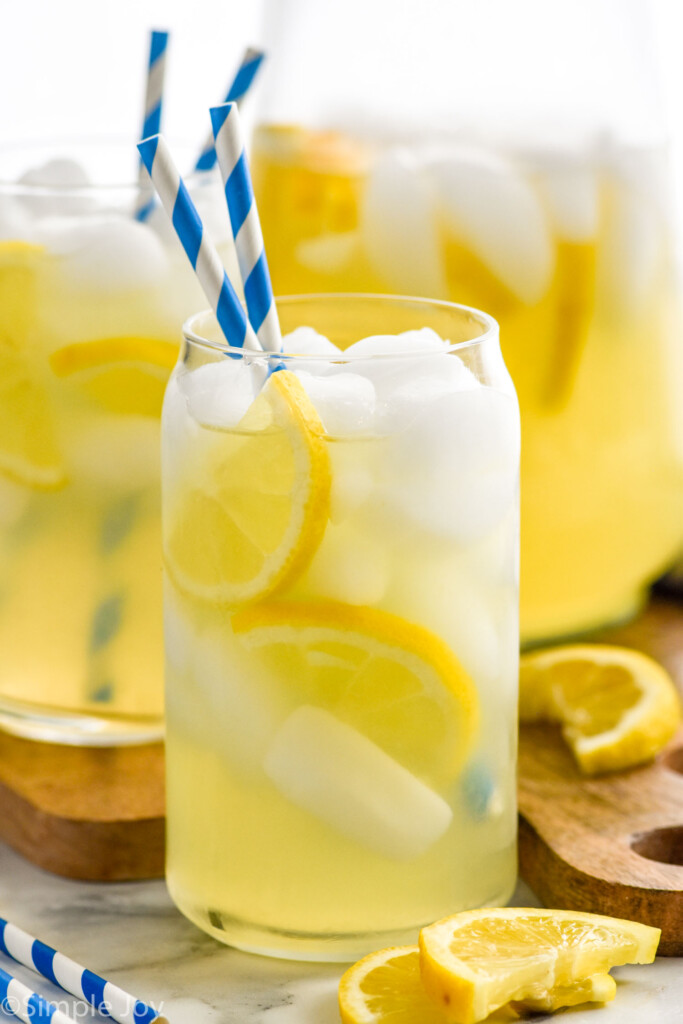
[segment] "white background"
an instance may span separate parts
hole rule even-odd
[[[244,45],[261,40],[262,0],[0,0],[0,143],[43,136],[103,134],[129,137],[139,132],[149,27],[171,29],[163,130],[170,136],[192,142],[201,140],[208,128],[207,107],[221,100]],[[674,179],[679,211],[683,207],[683,0],[648,0],[655,28],[655,47],[662,102],[672,143]],[[549,5],[567,6],[572,0],[544,0]]]

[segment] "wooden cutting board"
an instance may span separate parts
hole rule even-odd
[[[666,955],[683,955],[683,728],[653,764],[634,770],[588,779],[580,775],[558,729],[544,725],[522,726],[520,738],[519,785],[520,832],[519,849],[521,875],[546,905],[636,919],[663,929],[659,952]],[[637,648],[650,654],[666,666],[683,692],[683,606],[657,598],[640,618],[628,626],[603,632],[596,640]]]
[[[91,880],[125,880],[164,876],[164,773],[162,744],[113,748],[82,748],[34,742],[0,732],[0,838],[41,868],[72,878]]]
[[[570,755],[555,730],[534,726],[523,731],[520,759],[520,860],[523,877],[548,905],[637,917],[664,927],[664,952],[683,954],[683,734],[653,766],[588,782],[577,775]],[[163,876],[164,857],[163,745],[114,748],[80,748],[30,742],[0,732],[0,838],[42,868],[68,877],[91,880],[122,880]],[[629,626],[601,638],[646,650],[662,660],[683,685],[683,606],[657,599],[642,617]]]

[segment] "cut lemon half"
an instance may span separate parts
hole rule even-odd
[[[596,975],[604,975],[613,966],[629,963],[650,963],[654,959],[661,930],[631,921],[572,911],[518,908],[471,910],[442,920],[422,930],[419,941],[421,979],[427,994],[442,1010],[448,1020],[460,1024],[475,1024],[506,1003],[538,999],[540,991],[548,994],[577,985]]]
[[[98,406],[112,413],[160,416],[166,382],[178,356],[178,345],[163,339],[132,336],[116,336],[70,344],[52,353],[49,363],[53,372],[58,378],[72,378]]]
[[[261,658],[264,672],[285,681],[287,692],[297,704],[311,704],[325,709],[363,734],[411,772],[436,785],[454,777],[470,751],[478,722],[478,703],[475,685],[447,645],[430,631],[383,610],[328,601],[308,602],[280,602],[263,603],[243,610],[232,616],[233,631],[242,644]]]
[[[166,565],[172,578],[183,591],[199,599],[235,606],[262,598],[293,583],[307,567],[322,540],[329,515],[331,473],[323,426],[297,375],[285,370],[274,373],[234,431],[210,431],[212,444],[208,445],[197,486],[190,484],[175,498],[165,548]]]
[[[66,481],[61,455],[55,435],[55,426],[48,395],[43,384],[40,354],[35,348],[36,314],[38,299],[37,278],[46,256],[43,247],[19,241],[2,241],[0,245],[0,428],[0,472],[20,483],[35,489],[51,489],[61,487]]]
[[[630,649],[598,645],[568,645],[525,655],[520,662],[520,717],[522,721],[552,720],[561,723],[563,736],[571,748],[581,770],[588,774],[627,768],[651,760],[674,735],[681,718],[680,700],[670,676],[660,665],[645,655]]]
[[[339,984],[339,1005],[342,1024],[447,1024],[452,1018],[427,996],[421,980],[419,946],[385,948],[369,955],[346,971]],[[553,1012],[559,1008],[590,1002],[604,1003],[612,1000],[616,992],[616,983],[609,974],[597,974],[570,986],[560,986],[546,993],[539,988],[532,997],[504,1005],[487,1018],[490,1022],[516,1021],[529,1012]]]

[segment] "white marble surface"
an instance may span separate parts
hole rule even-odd
[[[0,914],[165,1013],[173,1024],[339,1024],[335,991],[343,965],[313,965],[256,957],[226,948],[195,928],[176,911],[162,882],[103,884],[67,881],[40,871],[0,844]],[[554,1019],[571,1018],[572,1024],[675,1024],[683,1023],[683,961],[663,957],[650,966],[618,968],[613,972],[619,983],[616,1000],[604,1008],[572,1011]],[[0,954],[0,966],[70,1011],[77,1020],[99,1020],[53,986]],[[520,884],[515,901],[521,905],[537,904],[529,890]]]

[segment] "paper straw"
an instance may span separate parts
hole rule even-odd
[[[203,224],[172,158],[166,142],[160,134],[138,144],[138,149],[166,212],[170,219],[229,345],[259,350],[261,346],[250,326],[247,317],[226,273],[217,250],[204,231]]]
[[[249,319],[263,349],[272,352],[279,352],[282,348],[281,333],[269,273],[260,223],[241,131],[238,108],[233,102],[210,109],[217,158],[221,171]]]
[[[239,103],[250,89],[258,71],[265,57],[265,53],[250,47],[245,50],[241,63],[233,80],[227,92],[224,102],[235,102]],[[213,133],[208,133],[202,151],[195,165],[195,171],[207,171],[212,169],[216,162],[216,154],[214,144]]]
[[[44,1021],[53,1024],[74,1024],[74,1019],[61,1011],[52,1003],[33,991],[4,970],[0,969],[0,1006],[4,1011],[17,1017],[28,1024],[39,1024]]]
[[[150,43],[143,122],[140,138],[145,139],[160,132],[167,47],[169,35],[166,31],[153,30],[150,34]],[[141,160],[139,167],[138,183],[140,191],[136,206],[135,217],[141,221],[145,221],[154,207],[154,200],[148,196],[150,183],[148,174]]]
[[[0,918],[0,950],[16,961],[32,969],[68,993],[86,1001],[100,1013],[121,1024],[168,1024],[168,1019],[149,1006],[50,947],[4,919]],[[53,1024],[64,1024],[72,1020],[55,1008],[51,1020]],[[36,1024],[36,1018],[21,1017],[30,1024]],[[21,986],[30,995],[30,991]]]

